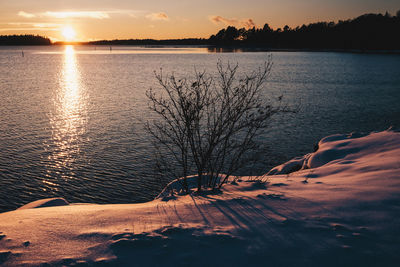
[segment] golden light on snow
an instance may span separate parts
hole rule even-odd
[[[67,26],[63,28],[61,32],[62,34],[65,39],[65,41],[73,41],[75,39],[76,35],[76,33],[74,29],[70,26]]]
[[[99,205],[95,204],[69,205],[67,201],[61,198],[44,199],[30,203],[14,211],[0,213],[0,263],[9,266],[27,266],[52,265],[68,261],[89,265],[104,262],[110,265],[126,266],[120,263],[137,263],[148,266],[163,266],[167,263],[182,262],[182,250],[191,257],[186,262],[195,263],[210,260],[214,266],[235,266],[250,259],[250,265],[262,266],[269,262],[284,266],[338,266],[343,262],[347,266],[397,266],[399,237],[395,232],[399,224],[398,204],[400,200],[399,184],[400,133],[391,131],[371,133],[367,136],[334,135],[321,140],[317,151],[294,160],[308,168],[288,174],[283,170],[293,170],[293,160],[283,164],[278,169],[284,172],[264,179],[271,183],[267,185],[250,177],[236,177],[234,184],[227,183],[218,194],[202,194],[180,195],[181,181],[174,180],[155,200],[146,203]],[[74,56],[68,62],[68,51],[65,55],[65,80],[75,77],[75,66],[68,70],[68,66],[74,66]],[[204,258],[204,255],[213,255],[215,251],[225,253],[223,257]],[[196,185],[194,175],[188,180],[192,190]],[[371,251],[380,251],[377,255],[371,258]],[[388,264],[367,264],[371,259],[375,262]],[[148,257],[158,253],[161,257]],[[299,249],[303,255],[299,261]]]

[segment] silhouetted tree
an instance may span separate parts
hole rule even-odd
[[[274,29],[270,28],[269,24],[266,23],[263,28],[262,31],[265,32],[272,32],[273,30]]]
[[[290,30],[290,27],[287,25],[285,25],[283,30],[286,32]]]
[[[161,87],[161,91],[148,90],[147,96],[150,101],[149,108],[158,115],[158,119],[147,123],[147,130],[153,138],[157,161],[161,175],[173,178],[181,178],[182,186],[187,190],[187,177],[192,174],[197,174],[197,190],[200,191],[204,188],[220,188],[233,173],[247,164],[254,161],[260,146],[255,140],[268,126],[269,119],[276,113],[288,111],[280,105],[281,99],[267,101],[262,96],[265,82],[271,69],[271,61],[269,61],[257,70],[241,77],[237,77],[238,65],[225,67],[219,62],[217,66],[218,72],[217,78],[204,72],[195,72],[194,79],[178,78],[173,75],[164,78],[162,71],[156,77]]]

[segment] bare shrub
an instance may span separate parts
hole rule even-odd
[[[161,90],[148,90],[146,94],[149,100],[149,108],[157,114],[158,119],[147,122],[146,128],[153,140],[156,161],[160,175],[172,178],[179,178],[183,188],[188,192],[188,175],[196,174],[197,190],[219,188],[239,169],[257,160],[257,152],[260,145],[254,140],[261,135],[268,126],[269,119],[276,113],[290,111],[282,105],[282,97],[267,100],[264,90],[264,86],[272,66],[271,56],[267,61],[255,71],[238,78],[238,64],[233,66],[217,62],[217,76],[213,77],[205,71],[201,72],[195,71],[194,78],[179,78],[174,75],[164,76],[162,70],[155,74]]]

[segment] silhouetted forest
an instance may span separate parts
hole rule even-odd
[[[46,37],[44,37],[37,35],[1,35],[0,38],[0,45],[50,45],[51,43],[50,39]]]
[[[400,49],[400,9],[395,16],[391,16],[388,12],[384,15],[380,14],[366,14],[353,19],[336,22],[320,22],[299,26],[293,29],[288,26],[274,30],[266,23],[263,28],[240,29],[230,26],[225,29],[220,30],[216,35],[212,35],[209,39],[209,44],[220,46],[254,46],[281,49],[358,49],[363,50]]]
[[[209,45],[209,39],[189,38],[187,39],[169,39],[165,40],[143,39],[139,39],[117,40],[106,40],[94,41],[85,43],[85,44],[96,45]]]
[[[386,12],[386,14],[366,14],[353,19],[335,22],[318,22],[291,28],[287,26],[273,30],[267,23],[261,28],[255,27],[248,29],[229,26],[206,39],[196,38],[163,40],[145,39],[111,40],[103,40],[81,43],[78,44],[101,45],[201,45],[209,46],[211,51],[222,51],[216,48],[221,47],[225,49],[245,48],[280,49],[338,50],[400,50],[400,10],[393,16]],[[52,43],[48,38],[35,35],[9,35],[7,36],[0,36],[0,45],[48,45]],[[55,44],[65,44],[62,41]]]

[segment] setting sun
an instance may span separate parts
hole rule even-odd
[[[75,30],[72,27],[68,26],[67,26],[62,29],[62,34],[66,41],[71,41],[75,38],[76,34]]]

